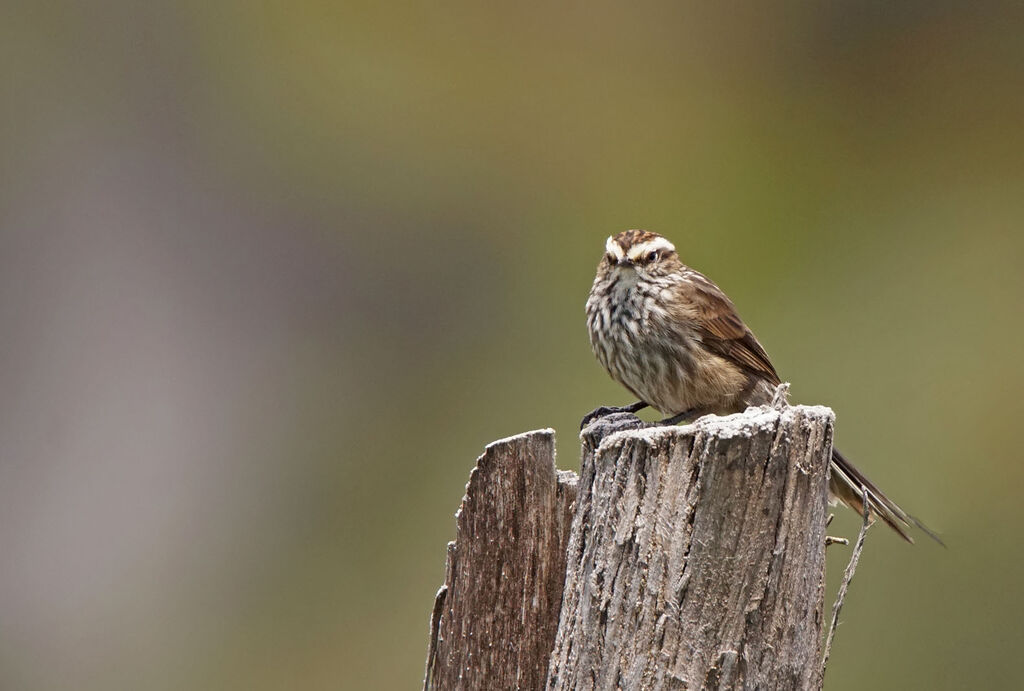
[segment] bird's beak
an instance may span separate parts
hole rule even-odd
[[[618,260],[616,265],[619,267],[633,267],[633,262],[627,257],[623,257]]]

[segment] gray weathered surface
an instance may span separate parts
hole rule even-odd
[[[491,443],[472,472],[461,507],[456,515],[457,539],[449,544],[445,581],[435,600],[424,688],[441,690],[516,689],[543,689],[557,624],[565,571],[566,544],[577,490],[575,473],[555,472],[554,430],[540,430]]]
[[[585,429],[580,491],[568,547],[565,591],[547,689],[673,689],[724,688],[793,689],[819,688],[823,613],[827,463],[831,449],[833,414],[821,407],[766,407],[727,417],[705,417],[692,425],[612,432],[637,425],[632,415],[604,419]]]

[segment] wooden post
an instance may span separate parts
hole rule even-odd
[[[540,689],[544,687],[549,656],[554,642],[564,579],[566,547],[577,486],[575,473],[555,471],[554,431],[549,428],[490,443],[471,474],[461,506],[456,515],[456,540],[448,544],[445,582],[435,597],[424,690]]]
[[[599,420],[585,430],[578,498],[568,473],[556,478],[551,457],[521,450],[540,446],[528,440],[551,439],[550,430],[506,440],[503,453],[519,456],[488,473],[474,470],[460,514],[456,544],[450,547],[446,580],[435,607],[425,689],[684,689],[711,688],[820,689],[827,471],[834,415],[826,407],[759,407],[728,417],[709,416],[684,427],[643,428],[633,415],[616,415]],[[528,490],[510,495],[510,485],[497,477],[503,472],[533,477],[537,463],[547,467],[540,503],[531,509]],[[471,526],[463,521],[468,507],[486,519]],[[553,585],[560,568],[565,585]]]

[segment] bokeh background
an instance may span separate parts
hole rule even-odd
[[[949,550],[874,530],[845,607],[827,688],[997,689],[1018,687],[1024,572],[1021,537],[1024,244],[1024,44],[1020,9],[989,3],[650,4],[368,3],[105,2],[4,3],[0,20],[0,689],[410,689],[421,684],[430,610],[468,472],[487,441],[546,425],[558,429],[561,468],[578,468],[577,420],[595,405],[629,402],[589,354],[582,309],[606,235],[635,226],[668,234],[686,260],[727,289],[792,386],[795,400],[834,407],[839,446],[897,499],[944,534]],[[834,547],[829,563],[832,589],[849,552]],[[843,513],[830,532],[854,534],[858,519]]]

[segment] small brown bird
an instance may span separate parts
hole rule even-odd
[[[713,413],[722,415],[742,412],[746,407],[769,404],[780,380],[763,347],[739,316],[732,302],[710,279],[681,263],[672,243],[661,235],[641,230],[627,230],[609,239],[586,305],[587,321],[593,352],[612,377],[640,399],[638,403],[620,408],[601,408],[587,417],[614,412],[635,412],[649,405],[666,415],[665,425]],[[841,501],[862,514],[863,504],[862,486],[871,494],[870,513],[882,519],[908,542],[913,542],[906,528],[915,525],[941,544],[937,536],[894,502],[838,452],[832,449],[829,499]]]

